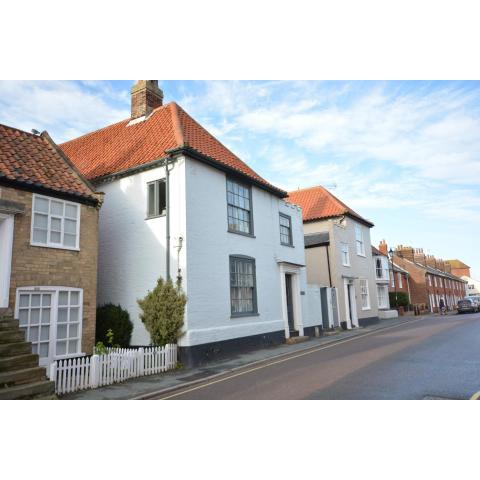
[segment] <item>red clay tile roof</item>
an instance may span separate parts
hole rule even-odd
[[[62,144],[62,148],[87,178],[93,179],[120,172],[166,157],[166,151],[182,147],[189,147],[221,164],[242,174],[270,189],[274,190],[279,196],[287,196],[285,192],[272,185],[262,178],[214,137],[173,101],[154,110],[148,119],[129,125],[130,119],[103,128]]]
[[[322,186],[316,186],[310,188],[293,191],[288,193],[288,201],[301,207],[304,222],[332,218],[344,215],[348,215],[355,218],[370,227],[374,224],[365,219],[358,214],[341,201]]]
[[[372,245],[372,254],[375,255],[388,257],[389,256],[385,254],[378,249]]]
[[[64,153],[54,143],[46,132],[39,135],[34,135],[21,130],[0,124],[0,182],[14,186],[18,185],[24,188],[40,188],[70,196],[82,198],[97,203],[98,198],[80,173],[75,168],[68,158],[64,157]]]

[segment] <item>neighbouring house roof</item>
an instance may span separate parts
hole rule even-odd
[[[322,186],[317,186],[309,188],[293,191],[288,193],[288,201],[301,207],[304,222],[333,218],[345,215],[352,217],[364,224],[370,227],[374,226],[372,222],[362,217]]]
[[[457,269],[470,268],[470,267],[461,261],[457,259],[453,259],[451,260],[446,260],[446,263],[448,263],[452,266],[450,267]]]
[[[402,273],[408,276],[409,274],[409,272],[398,265],[394,263],[393,264],[393,269],[394,271]]]
[[[304,237],[305,248],[310,248],[318,246],[324,246],[329,245],[329,232],[319,232],[321,233],[306,234]]]
[[[128,119],[87,134],[62,144],[63,149],[86,177],[92,180],[130,170],[167,157],[169,152],[182,149],[188,154],[200,156],[199,160],[204,160],[219,168],[238,174],[281,197],[286,197],[287,193],[269,183],[248,166],[174,102],[157,107],[144,121],[132,121]]]
[[[14,128],[0,124],[0,184],[29,190],[33,190],[49,194],[55,193],[72,199],[97,204],[100,199],[89,183],[71,162],[57,145],[52,141],[47,132],[36,135]]]
[[[378,249],[372,245],[372,253],[373,255],[382,256],[388,257],[389,256],[385,254]]]
[[[403,260],[416,266],[424,270],[428,273],[450,279],[462,282],[463,283],[469,283],[467,282],[461,278],[454,275],[437,269],[429,266],[426,266],[422,264],[403,257],[399,257]]]

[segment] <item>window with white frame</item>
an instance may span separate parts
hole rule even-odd
[[[388,286],[386,285],[377,285],[378,303],[378,307],[381,308],[388,308],[389,305],[388,300]]]
[[[60,200],[35,194],[32,200],[32,213],[31,244],[35,246],[41,246],[68,249],[79,249],[80,217],[80,204]]]
[[[63,287],[28,287],[17,289],[17,316],[20,328],[26,332],[26,340],[32,343],[32,351],[40,356],[40,364],[44,365],[53,359],[77,355],[81,353],[82,297],[83,293],[82,289]]]
[[[242,316],[256,314],[257,310],[256,277],[255,266],[255,259],[243,256],[230,256],[230,284],[231,316]]]
[[[236,233],[253,234],[252,210],[251,199],[251,188],[234,180],[227,178],[227,199],[228,221],[228,230]]]
[[[432,286],[431,275],[427,275],[428,279],[428,282],[430,287]]]
[[[347,243],[341,243],[341,249],[342,265],[345,266],[350,266],[349,247]]]
[[[370,301],[369,294],[368,283],[367,279],[360,279],[360,286],[361,302],[362,310],[366,310],[370,309]]]
[[[365,256],[365,248],[363,236],[363,230],[361,226],[357,224],[355,225],[355,229],[356,247],[357,255]]]
[[[148,183],[147,188],[148,192],[147,193],[148,200],[147,201],[147,218],[157,217],[165,214],[166,208],[166,183],[164,179],[160,179]]]
[[[376,257],[375,260],[375,266],[376,278],[379,279],[383,279],[384,277],[384,271],[382,259],[380,257]]]
[[[402,276],[401,272],[397,272],[398,283],[398,287],[401,288],[403,287]]]
[[[434,286],[437,287],[437,278],[438,277],[434,276]]]
[[[390,277],[391,287],[395,287],[395,284],[394,273],[391,269],[389,272]]]

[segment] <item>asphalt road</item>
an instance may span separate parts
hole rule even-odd
[[[467,399],[480,390],[480,314],[465,314],[460,315],[425,317],[394,327],[369,333],[363,336],[349,338],[334,344],[322,346],[250,367],[192,386],[161,395],[158,399],[386,399]]]

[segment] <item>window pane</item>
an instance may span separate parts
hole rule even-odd
[[[76,247],[76,243],[77,239],[76,235],[73,235],[65,233],[64,236],[64,240],[63,245],[67,247],[72,247],[72,248]]]
[[[34,216],[34,227],[40,229],[44,229],[45,231],[48,227],[48,216],[46,215],[35,213]]]
[[[64,231],[67,233],[75,235],[76,233],[77,224],[76,220],[73,220],[65,219],[64,224]]]
[[[32,295],[31,296],[31,306],[36,306],[34,307],[40,306],[40,301],[41,295],[39,294],[34,294]]]
[[[28,341],[33,342],[38,342],[39,328],[40,327],[30,327],[29,330]]]
[[[63,210],[64,206],[63,202],[53,201],[51,201],[50,204],[50,212],[52,215],[63,216]]]
[[[164,214],[166,209],[166,185],[165,181],[159,181],[158,184],[158,210],[159,214]]]
[[[59,305],[68,305],[68,291],[60,291],[59,294]]]
[[[155,183],[151,183],[149,184],[148,185],[148,210],[147,214],[148,216],[152,216],[156,215],[155,210]]]
[[[41,198],[39,197],[35,197],[34,206],[34,210],[35,212],[48,213],[49,202],[48,199]]]
[[[74,323],[76,324],[70,324],[69,329],[69,338],[74,338],[78,336],[78,323]]]
[[[40,340],[46,341],[44,340],[49,340],[49,335],[50,327],[48,326],[42,326],[40,330]]]
[[[68,321],[68,308],[59,308],[58,311],[58,322],[63,323]]]
[[[52,217],[51,220],[51,230],[55,231],[56,232],[60,232],[61,230],[61,219]]]
[[[68,353],[70,354],[79,352],[78,351],[77,347],[78,343],[78,340],[68,341]]]
[[[41,323],[44,324],[49,324],[50,322],[50,308],[43,308],[41,314]]]
[[[57,325],[57,339],[63,339],[67,338],[67,325]]]
[[[61,244],[61,234],[62,233],[58,232],[51,231],[50,234],[50,242],[55,243]]]
[[[19,312],[19,325],[27,325],[28,323],[28,310],[26,309],[20,309]]]
[[[42,305],[45,306],[50,306],[51,304],[51,294],[43,294],[42,297]]]
[[[30,310],[30,324],[34,325],[39,324],[40,318],[40,310],[39,308],[35,308]]]
[[[28,307],[29,305],[29,301],[30,295],[26,294],[21,294],[20,297],[20,307]]]
[[[44,244],[47,243],[47,230],[41,230],[34,228],[33,233],[33,241],[36,243],[40,243]]]
[[[72,205],[67,204],[66,206],[65,204],[65,216],[70,218],[77,219],[78,211],[78,206]]]
[[[78,321],[79,313],[79,307],[72,307],[70,310],[70,322],[76,322]]]
[[[79,305],[79,292],[77,291],[71,291],[70,294],[70,305]]]
[[[45,358],[43,357],[48,357],[48,353],[49,345],[48,343],[41,343],[40,345],[39,352],[39,356]]]
[[[66,353],[67,344],[66,341],[57,341],[56,346],[56,355],[65,355]]]

